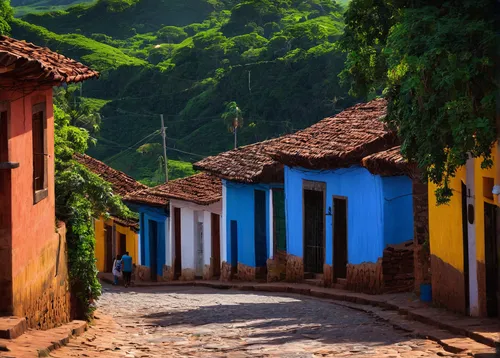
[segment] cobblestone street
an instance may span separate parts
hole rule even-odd
[[[71,341],[68,346],[51,353],[52,357],[299,357],[425,357],[452,356],[434,342],[415,338],[363,312],[344,307],[331,302],[290,294],[272,294],[253,292],[229,291],[190,287],[136,288],[123,289],[105,285],[94,326],[81,336]]]

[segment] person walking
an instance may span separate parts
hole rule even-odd
[[[122,265],[121,256],[119,255],[117,255],[114,261],[112,271],[114,277],[114,281],[113,285],[118,285],[119,279],[122,275]]]
[[[132,262],[132,258],[133,257],[129,256],[129,252],[126,252],[122,257],[122,261],[123,267],[122,265],[123,270],[124,282],[126,288],[130,285],[132,272],[133,266]]]

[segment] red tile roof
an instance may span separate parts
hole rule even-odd
[[[201,205],[209,205],[222,199],[222,184],[221,179],[214,176],[208,173],[201,173],[192,176],[180,179],[174,180],[168,183],[153,188],[152,192],[153,194],[164,195],[168,198],[182,200]]]
[[[110,167],[104,163],[96,159],[84,154],[75,154],[74,158],[80,163],[87,167],[89,170],[98,175],[104,180],[111,184],[114,193],[123,197],[124,196],[135,191],[147,188],[147,186],[140,183],[128,175]]]
[[[36,45],[4,36],[0,36],[0,78],[23,78],[23,80],[28,80],[45,81],[53,83],[72,82],[78,82],[99,76],[98,72],[92,70],[86,66],[76,61],[54,52],[47,48],[36,46]]]
[[[274,159],[290,166],[298,166],[313,169],[331,169],[359,164],[364,157],[376,152],[390,148],[398,144],[396,133],[388,129],[381,120],[386,114],[387,104],[385,99],[377,99],[368,103],[360,104],[347,109],[333,117],[326,118],[311,126],[294,134],[279,139],[269,152]]]
[[[372,174],[387,176],[406,175],[412,177],[416,175],[417,171],[416,165],[408,162],[402,155],[400,146],[396,146],[385,151],[379,152],[363,158],[362,163]]]
[[[124,196],[123,200],[131,203],[151,205],[152,206],[164,207],[168,205],[169,201],[165,194],[158,192],[154,192],[153,188],[147,188],[130,193]]]
[[[269,154],[278,139],[273,139],[245,146],[222,153],[216,156],[208,157],[194,164],[195,169],[203,170],[224,179],[246,183],[267,182],[283,182],[283,165],[272,159]]]
[[[139,221],[135,219],[118,217],[119,216],[111,216],[111,219],[117,224],[126,227],[130,227],[133,231],[138,232],[139,230]]]
[[[169,199],[174,199],[186,201],[201,205],[210,205],[222,199],[222,183],[220,179],[208,173],[201,173],[192,176],[171,181],[168,183],[136,192],[126,196],[125,200],[142,204],[157,205],[166,206]]]

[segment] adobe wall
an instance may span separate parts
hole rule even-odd
[[[465,314],[465,293],[464,274],[451,265],[445,262],[435,255],[431,255],[432,285],[432,295],[433,301],[436,305],[444,307],[459,313]]]
[[[430,283],[430,259],[429,246],[425,244],[429,237],[429,212],[428,191],[428,187],[427,183],[423,183],[419,180],[415,179],[413,181],[413,201],[414,223],[414,277],[415,275],[414,289],[417,294],[420,292],[420,285],[423,283]]]
[[[13,315],[21,317],[26,317],[29,328],[49,329],[69,321],[71,312],[68,271],[67,266],[66,233],[66,226],[61,223],[57,231],[52,233],[38,253],[22,266],[22,270],[17,270],[17,274],[13,279],[13,296],[14,306]],[[31,239],[39,239],[36,237],[26,237],[27,241]]]

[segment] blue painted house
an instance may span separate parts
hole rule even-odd
[[[171,280],[174,273],[171,269],[172,265],[172,258],[171,251],[168,247],[169,239],[169,200],[164,196],[157,192],[156,188],[147,188],[129,194],[124,197],[125,202],[135,211],[139,213],[140,217],[140,229],[138,250],[139,254],[135,277],[136,280],[152,281]]]
[[[272,151],[272,157],[285,165],[284,178],[286,203],[287,261],[287,278],[292,281],[308,278],[322,279],[326,285],[336,282],[358,290],[373,293],[381,292],[384,284],[382,261],[384,250],[388,245],[399,244],[413,239],[413,202],[411,177],[404,175],[386,176],[371,173],[362,164],[365,157],[397,146],[396,134],[386,129],[380,120],[386,113],[386,101],[381,99],[352,107],[334,117],[324,119],[312,126],[280,140]]]
[[[228,151],[213,157],[209,157],[195,164],[195,168],[206,171],[221,178],[223,183],[222,194],[222,230],[221,235],[222,257],[221,280],[227,280],[234,276],[244,280],[253,280],[261,278],[273,279],[280,275],[278,261],[280,257],[286,256],[286,238],[283,175],[283,166],[270,158],[265,149],[275,141],[270,140]]]

